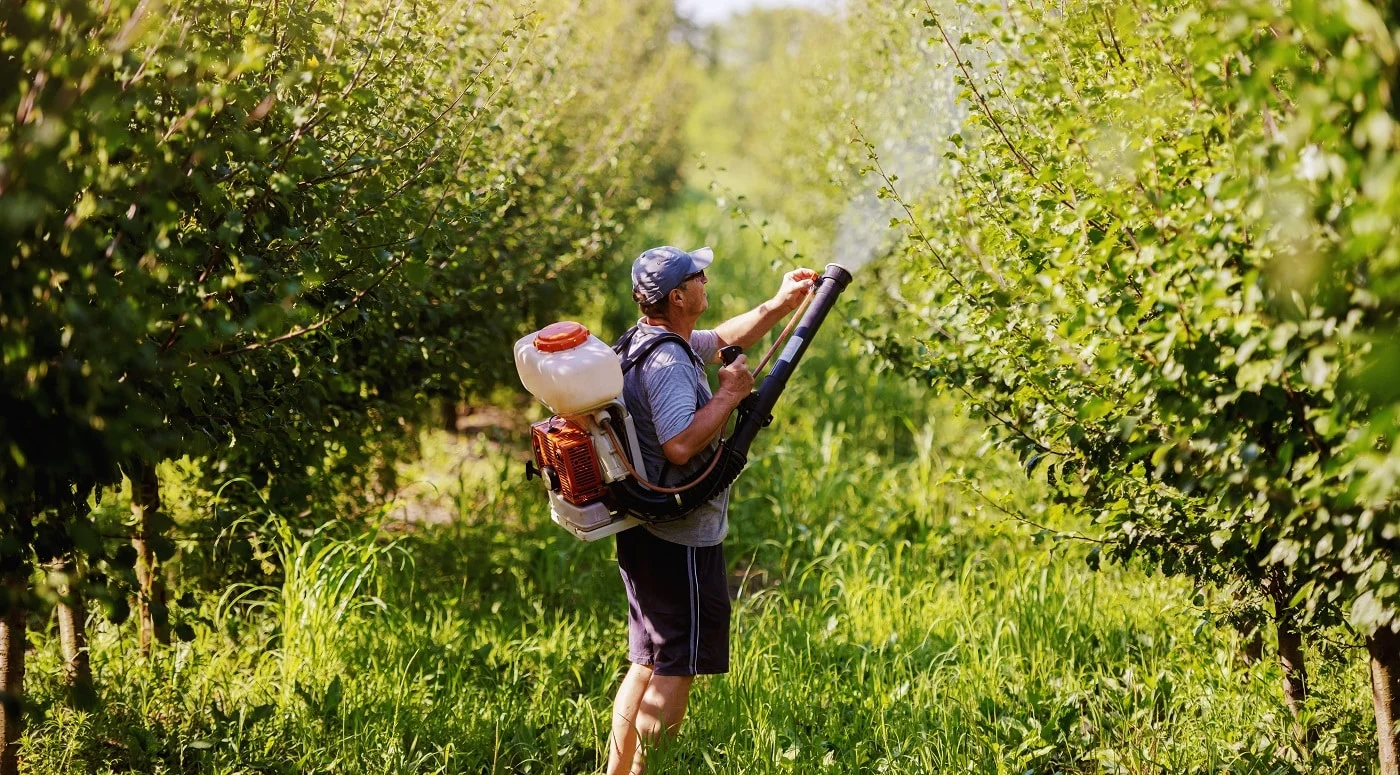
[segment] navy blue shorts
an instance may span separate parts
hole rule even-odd
[[[658,538],[640,525],[617,534],[618,563],[628,599],[629,658],[632,663],[652,667],[657,676],[686,676],[727,673],[729,668],[729,626],[731,610],[725,575],[726,566],[722,546],[688,547]]]

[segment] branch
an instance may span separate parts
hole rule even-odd
[[[1002,417],[988,407],[985,400],[978,399],[965,388],[960,385],[953,386],[960,391],[971,402],[975,404],[981,404],[982,410],[1006,428],[1023,438],[1041,452],[1047,454],[1052,454],[1063,457],[1069,457],[1073,455],[1072,451],[1055,450],[1031,436],[1017,425],[1009,420]]]
[[[1103,10],[1105,18],[1107,30],[1115,52],[1119,58],[1120,64],[1126,64],[1126,59],[1123,54],[1114,30],[1113,21],[1109,10],[1106,6]]]
[[[772,248],[789,261],[797,262],[800,255],[796,250],[793,255],[788,255],[779,247],[780,243],[776,242],[769,237],[764,225],[756,222],[748,208],[743,205],[744,197],[736,193],[732,188],[721,182],[718,176],[711,176],[710,188],[719,188],[735,203],[733,208],[760,237],[763,246]],[[787,245],[794,244],[794,240],[788,239],[780,244]]]
[[[491,69],[507,46],[512,35],[508,34],[503,40],[490,60],[478,70],[469,84],[450,104],[451,105],[406,141],[389,152],[391,156],[411,143],[433,126],[448,112],[458,105],[467,92],[478,83],[485,73]],[[397,187],[381,200],[362,209],[355,214],[356,219],[364,217],[395,197],[424,173],[441,151],[434,148],[424,159],[417,169],[404,179]],[[505,79],[480,107],[474,110],[468,125],[474,128],[480,115],[493,104],[495,98],[510,80],[524,55],[522,51],[521,57],[517,57]],[[460,171],[469,142],[463,144],[463,153],[454,169],[454,175]],[[523,28],[524,20],[518,22],[512,33]],[[530,43],[535,39],[532,35]],[[440,198],[438,206],[443,202]]]
[[[891,195],[904,211],[911,226],[938,263],[949,277],[959,288],[965,296],[972,297],[971,291],[951,269],[926,235],[905,199],[899,195],[893,180],[886,172],[873,146],[866,137],[857,122],[852,118],[851,124],[858,137],[867,150],[867,156],[884,182]]]
[[[406,260],[412,254],[406,250],[369,284],[355,295],[352,299],[345,303],[335,312],[311,325],[297,328],[276,337],[229,350],[218,352],[200,362],[201,365],[222,359],[250,352],[307,335],[316,331],[333,322],[352,309]]]
[[[340,99],[344,100],[356,87],[366,67],[375,58],[386,27],[392,21],[396,20],[403,1],[399,0],[394,7],[392,16],[386,14],[381,21],[372,44],[367,48],[368,52],[349,82],[342,91]],[[310,118],[291,135],[271,148],[269,155],[274,154],[286,147],[287,148],[277,168],[284,168],[292,149],[288,146],[292,145],[327,116],[330,112],[322,112]],[[324,80],[324,71],[318,79],[312,109],[320,102]],[[395,58],[403,47],[401,46],[393,52]],[[343,19],[345,5],[341,4],[341,18]],[[339,21],[334,34],[338,37],[339,29]]]
[[[1017,158],[1029,174],[1034,178],[1037,173],[1034,167],[1011,141],[998,121],[981,93],[977,88],[970,70],[960,55],[958,50],[951,40],[928,1],[924,0],[925,7],[930,15],[930,19],[939,31],[945,43],[954,57],[956,63],[963,73],[968,82],[969,87],[982,107],[984,112],[1002,138],[1008,148]]]
[[[327,68],[321,67],[319,71],[312,100],[308,109],[309,119],[294,131],[290,139],[286,142],[282,157],[277,165],[277,169],[284,169],[300,138],[317,125],[329,112],[316,113],[322,102]],[[347,0],[341,0],[340,12],[333,30],[326,55],[326,64],[332,63],[347,7]]]
[[[1009,517],[1029,526],[1064,539],[1074,540],[1102,545],[1109,545],[1110,541],[1076,533],[1071,533],[1055,530],[1032,520],[1019,512],[1011,509],[992,499],[970,483],[965,480],[958,479],[952,481],[976,495],[988,504]]]
[[[927,0],[924,0],[924,5],[930,15],[930,20],[939,32],[959,68],[963,73],[969,88],[981,106],[984,113],[1002,139],[1007,148],[1016,158],[1030,176],[1038,182],[1038,171],[1010,139],[1001,123],[996,117],[975,82],[970,70]],[[1092,218],[1086,218],[1085,222],[1104,233],[1108,233],[1107,225]],[[1065,193],[1065,189],[1052,179],[1044,183],[1061,195]],[[1135,251],[1140,250],[1135,237],[1126,227],[1124,231]],[[1076,210],[1071,204],[1060,200],[1060,205]]]

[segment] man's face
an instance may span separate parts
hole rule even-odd
[[[703,269],[685,277],[678,289],[683,295],[686,310],[692,310],[696,318],[708,309],[708,301],[706,287],[708,279]]]

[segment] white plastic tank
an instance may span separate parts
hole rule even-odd
[[[517,341],[514,350],[518,373],[525,388],[559,415],[574,415],[589,412],[621,397],[623,389],[623,375],[616,353],[579,323],[566,321],[552,324]]]

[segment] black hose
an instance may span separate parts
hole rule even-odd
[[[609,486],[611,505],[645,522],[657,523],[681,517],[703,504],[717,497],[735,481],[746,465],[748,452],[757,434],[771,422],[773,409],[802,356],[840,294],[852,280],[851,274],[839,264],[828,264],[825,272],[817,281],[813,300],[769,374],[756,391],[739,406],[740,416],[730,437],[722,442],[716,454],[722,457],[707,477],[693,488],[681,493],[666,494],[651,491],[630,477]]]

